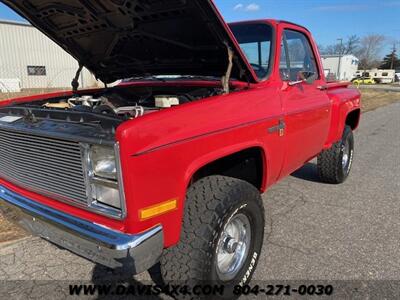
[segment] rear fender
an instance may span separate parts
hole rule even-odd
[[[328,137],[323,149],[328,149],[335,143],[341,139],[346,123],[347,118],[349,114],[355,111],[360,112],[361,104],[361,96],[359,91],[355,89],[349,89],[345,88],[341,89],[337,89],[327,92],[332,102],[332,111],[330,128]],[[353,131],[358,127],[360,114],[359,112],[358,116],[358,120],[355,121],[355,126],[353,126]]]

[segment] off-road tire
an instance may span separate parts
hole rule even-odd
[[[319,176],[322,181],[326,183],[337,184],[343,183],[348,177],[350,173],[353,161],[354,155],[354,139],[352,130],[350,126],[346,126],[343,133],[342,139],[336,143],[329,149],[324,151],[318,156],[317,161],[317,167]],[[344,167],[342,161],[343,159],[345,144],[348,143],[350,148],[350,156],[348,160],[348,164]]]
[[[232,178],[220,176],[211,176],[202,179],[195,183],[189,188],[186,199],[181,237],[179,244],[165,251],[160,262],[160,268],[162,279],[165,284],[187,284],[191,286],[208,284],[225,286],[225,292],[223,296],[217,295],[208,295],[208,299],[233,299],[238,298],[232,293],[234,286],[241,284],[248,284],[255,270],[262,247],[264,232],[264,210],[260,193],[255,187],[244,181]],[[226,223],[238,214],[246,215],[250,221],[251,233],[251,240],[248,254],[242,267],[235,278],[229,281],[221,281],[216,270],[216,254],[217,244]],[[175,298],[183,299],[203,299],[203,296],[180,296]]]

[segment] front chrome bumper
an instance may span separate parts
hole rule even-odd
[[[97,224],[86,221],[56,210],[19,195],[0,185],[0,210],[7,219],[16,223],[28,231],[66,249],[94,262],[104,265],[111,268],[130,268],[131,274],[137,274],[145,271],[158,262],[163,250],[163,234],[162,227],[158,226],[140,234],[134,235],[124,234]]]

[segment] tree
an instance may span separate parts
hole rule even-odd
[[[395,47],[392,52],[390,54],[386,55],[382,62],[380,66],[381,69],[399,69],[400,67],[400,60],[397,55]]]
[[[344,45],[343,52],[342,54],[346,55],[349,54],[355,54],[359,51],[360,45],[360,38],[356,35],[350,35]]]
[[[323,54],[328,55],[332,55],[339,54],[340,52],[340,45],[338,44],[333,44],[331,45],[327,45],[327,46],[323,48]]]
[[[364,37],[360,40],[360,49],[356,53],[356,55],[360,60],[359,68],[364,70],[378,67],[380,63],[379,54],[382,48],[384,42],[386,38],[382,35],[376,34],[371,34]]]
[[[331,55],[341,54],[342,55],[353,54],[354,56],[359,49],[360,45],[360,38],[356,35],[351,35],[345,40],[343,44],[338,43],[326,46],[327,47],[321,47],[321,52],[322,54]]]

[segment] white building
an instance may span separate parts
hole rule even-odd
[[[69,88],[78,68],[77,61],[51,40],[30,24],[11,21],[0,21],[0,83],[1,91],[12,89],[14,92],[17,84],[22,89],[68,88]],[[97,84],[96,80],[89,71],[84,69],[79,79],[80,87],[91,87]]]
[[[335,75],[337,80],[342,80],[349,81],[355,77],[355,73],[357,72],[359,63],[359,59],[353,55],[346,55],[342,56],[336,55],[322,55],[322,61],[325,73],[326,76],[331,75],[329,76]],[[340,69],[340,75],[339,72],[339,67]]]

